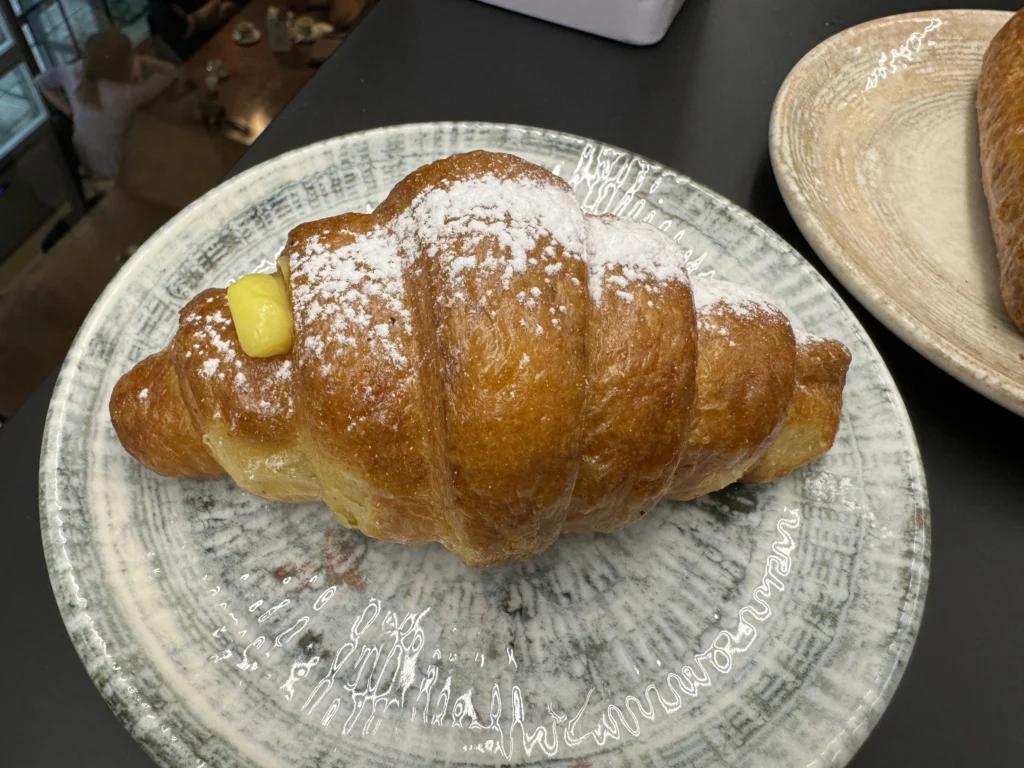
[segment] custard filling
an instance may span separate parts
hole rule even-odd
[[[274,274],[250,274],[231,284],[227,289],[228,305],[242,351],[251,357],[264,358],[284,354],[290,351],[294,336],[294,327],[289,298],[283,275],[279,272]]]

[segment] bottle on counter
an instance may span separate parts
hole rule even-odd
[[[286,12],[277,6],[272,5],[267,8],[266,20],[268,43],[272,51],[279,53],[284,53],[291,50],[292,44]]]

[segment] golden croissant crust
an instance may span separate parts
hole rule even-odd
[[[491,565],[526,559],[548,547],[563,532],[614,531],[637,520],[663,497],[689,499],[738,481],[772,481],[829,450],[837,432],[849,354],[841,343],[795,334],[784,313],[761,294],[717,280],[689,280],[678,244],[656,228],[630,220],[583,215],[566,182],[516,156],[476,152],[444,159],[411,173],[372,214],[347,214],[301,225],[291,232],[282,259],[294,322],[294,342],[288,355],[257,359],[242,352],[223,288],[204,291],[185,306],[170,347],[140,363],[117,382],[110,403],[112,421],[124,448],[149,468],[164,475],[206,477],[227,473],[242,487],[265,498],[286,501],[324,500],[342,523],[377,538],[411,544],[439,541],[469,565]]]
[[[991,226],[997,249],[1000,268],[1000,288],[1005,307],[1011,319],[1020,331],[1024,332],[1024,9],[1017,12],[995,37],[986,53],[978,86],[977,105],[983,185],[989,209]]]

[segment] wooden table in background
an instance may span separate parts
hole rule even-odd
[[[190,58],[182,65],[186,76],[204,92],[207,62],[218,59],[223,61],[229,76],[220,82],[215,98],[224,109],[226,118],[236,124],[249,127],[248,133],[242,137],[230,130],[227,135],[247,144],[252,142],[266,126],[295,96],[316,72],[316,67],[309,64],[306,53],[310,44],[294,45],[288,53],[274,53],[269,46],[266,25],[266,12],[270,5],[286,8],[288,4],[282,0],[254,0],[245,6]],[[262,37],[256,44],[240,45],[233,41],[232,34],[240,21],[250,21],[260,30]],[[311,16],[319,20],[326,14],[311,12]]]

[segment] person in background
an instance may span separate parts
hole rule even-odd
[[[49,69],[37,76],[36,83],[49,103],[72,120],[72,143],[79,161],[97,175],[115,179],[120,168],[122,141],[134,112],[172,84],[179,77],[176,68],[164,61],[135,55],[130,40],[119,30],[111,28],[91,36],[85,43],[83,58],[67,66]]]
[[[238,6],[229,0],[149,0],[149,24],[151,33],[167,44],[182,61],[192,56],[213,34],[220,26],[238,10]]]

